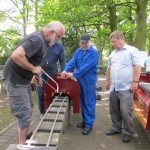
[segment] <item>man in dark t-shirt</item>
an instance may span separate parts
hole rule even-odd
[[[25,37],[16,47],[11,56],[7,61],[5,65],[2,78],[4,82],[4,86],[6,90],[9,97],[10,102],[10,106],[12,114],[17,118],[18,131],[19,135],[19,144],[25,144],[27,138],[31,133],[30,129],[30,125],[32,114],[32,102],[31,95],[30,82],[34,74],[39,74],[42,72],[42,68],[39,65],[41,62],[48,49],[49,45],[54,45],[63,35],[64,37],[65,30],[63,24],[58,21],[54,21],[49,23],[47,27],[42,30],[44,31],[39,32],[37,31],[30,34]],[[37,84],[40,86],[42,85],[42,81],[38,79],[36,79]]]

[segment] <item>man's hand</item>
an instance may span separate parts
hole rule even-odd
[[[43,70],[40,66],[34,66],[32,70],[32,73],[37,74],[41,74]]]
[[[109,90],[110,88],[110,80],[106,80],[105,85],[106,90]]]
[[[41,79],[34,75],[32,79],[32,80],[37,86],[42,87],[43,83],[42,79]]]
[[[69,72],[68,74],[67,72],[67,77],[70,78],[74,77],[73,73]]]
[[[67,73],[68,72],[64,71],[60,74],[61,76],[61,78],[66,79],[68,78]]]
[[[130,87],[130,90],[134,92],[136,89],[137,91],[138,83],[134,82],[133,82],[132,83]]]

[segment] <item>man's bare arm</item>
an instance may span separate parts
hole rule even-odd
[[[35,66],[33,65],[27,60],[25,51],[24,50],[22,46],[19,46],[12,54],[12,58],[15,63],[21,67],[34,73],[41,73],[42,69],[40,66]]]
[[[106,76],[106,80],[105,85],[106,90],[109,90],[110,88],[110,68],[107,68]]]
[[[141,71],[141,66],[139,65],[135,65],[133,69],[133,81],[130,87],[131,90],[134,91],[136,90],[138,86],[138,82],[140,77]]]

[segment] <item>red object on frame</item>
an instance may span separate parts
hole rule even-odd
[[[52,98],[60,93],[62,93],[62,95],[68,95],[70,99],[71,101],[72,99],[73,105],[73,113],[79,113],[80,111],[80,102],[79,104],[80,98],[80,87],[78,83],[74,80],[69,78],[70,79],[62,79],[59,74],[56,74],[53,79],[58,83],[59,87],[59,93],[58,93],[52,89],[49,85],[45,84],[44,89],[44,105],[45,109],[48,109],[49,106],[52,101]],[[51,80],[46,81],[54,88],[56,89],[56,84]]]
[[[143,126],[145,130],[149,130],[150,132],[150,92],[149,92],[143,88],[142,87],[141,83],[147,83],[145,84],[148,88],[147,84],[150,84],[150,73],[141,73],[140,78],[140,82],[137,90],[135,91],[134,96],[134,109],[137,116]]]

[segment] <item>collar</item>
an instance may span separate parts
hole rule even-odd
[[[125,43],[124,47],[121,49],[127,49],[128,47],[129,46]]]
[[[81,48],[81,50],[87,52],[88,51],[92,51],[92,46],[91,44],[88,50],[86,50],[86,51]]]
[[[49,48],[52,48],[56,46],[59,46],[59,42],[56,42],[55,44],[51,46],[49,44]]]
[[[42,30],[40,31],[39,31],[43,37],[47,45],[49,45],[49,42],[45,40],[44,33],[44,31]]]
[[[125,50],[129,47],[128,46],[125,42],[125,45],[119,50],[116,50],[115,48],[115,52],[121,51],[121,50]]]

